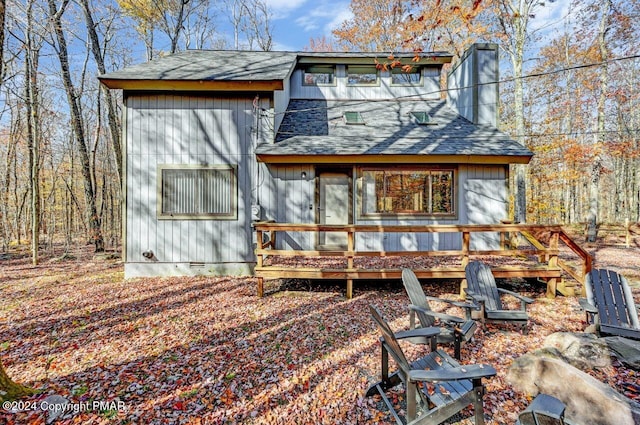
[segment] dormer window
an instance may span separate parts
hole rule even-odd
[[[404,67],[396,67],[391,70],[391,75],[392,79],[391,81],[392,85],[403,85],[416,86],[422,84],[422,68],[418,66],[414,66],[409,70],[407,71],[402,68]]]
[[[430,116],[427,112],[421,111],[413,111],[415,112],[411,112],[411,114],[414,118],[417,124],[422,125],[435,125],[437,124]]]
[[[356,112],[344,112],[344,119],[346,124],[351,125],[363,125],[366,123],[365,122],[360,112],[354,111]]]
[[[378,80],[378,71],[375,66],[361,65],[347,65],[347,81],[348,85],[377,85],[379,81]]]
[[[303,85],[318,85],[316,86],[325,85],[335,85],[335,67],[331,65],[318,65],[316,66],[310,66],[303,69]]]

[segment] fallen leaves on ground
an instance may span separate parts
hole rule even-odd
[[[368,304],[377,306],[395,329],[408,327],[407,298],[400,282],[356,282],[354,299],[344,299],[344,284],[295,282],[287,285],[269,284],[267,297],[256,297],[256,279],[225,277],[147,278],[123,280],[122,264],[112,261],[95,261],[79,252],[76,259],[31,266],[27,257],[13,257],[0,261],[0,357],[11,378],[42,391],[29,400],[38,401],[51,394],[60,394],[74,404],[121,401],[126,409],[113,409],[113,405],[66,412],[56,423],[65,424],[394,424],[386,411],[380,409],[380,397],[365,397],[366,389],[377,380],[380,372],[379,338],[368,312]],[[477,331],[474,341],[462,348],[463,363],[486,363],[495,366],[499,375],[486,381],[485,409],[490,425],[513,423],[531,399],[513,389],[504,378],[512,360],[540,346],[547,335],[560,331],[580,331],[586,326],[576,298],[544,299],[545,286],[523,284],[516,289],[537,301],[530,307],[531,331],[524,336],[517,328],[495,327]],[[623,393],[632,393],[639,388],[637,373],[616,364],[591,374]],[[42,411],[8,412],[0,410],[0,422],[10,424],[43,424],[46,418]],[[434,296],[456,299],[459,282],[433,280],[424,284],[425,290]],[[401,408],[404,394],[398,389],[389,393],[393,403]],[[435,303],[435,308],[453,314],[463,314],[446,305]],[[409,346],[406,352],[417,355],[425,347]],[[469,415],[455,423],[471,424]]]

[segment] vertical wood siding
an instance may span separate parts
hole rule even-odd
[[[284,90],[274,92],[274,128],[277,130],[280,126],[284,117],[284,113],[286,110],[289,103],[291,90],[290,89],[291,85],[289,80],[284,80]],[[273,137],[269,140],[264,140],[264,142],[273,142]]]
[[[422,84],[414,86],[391,85],[391,73],[387,71],[380,71],[379,84],[374,86],[353,86],[347,85],[347,77],[344,65],[338,65],[336,71],[335,85],[319,86],[306,86],[302,84],[302,70],[296,70],[291,77],[291,99],[323,99],[334,100],[338,99],[371,100],[391,99],[401,97],[418,97],[424,100],[440,100],[440,85],[439,76],[427,70],[423,73]]]
[[[465,216],[461,218],[461,223],[476,224],[496,224],[508,218],[507,179],[507,166],[485,166],[475,165],[466,167],[465,178],[460,180],[461,199],[465,206],[464,210]],[[496,233],[485,234],[477,233],[472,236],[471,249],[497,249],[499,245],[499,237]]]
[[[450,107],[471,122],[475,124],[486,124],[497,128],[498,120],[498,84],[491,84],[499,81],[497,44],[476,44],[464,55],[456,66],[449,74],[447,80],[447,101]]]
[[[354,224],[407,225],[457,224],[496,224],[507,217],[507,166],[460,165],[457,174],[456,201],[457,217],[450,219],[361,219],[358,214],[359,190],[359,182],[355,178],[354,187]],[[260,198],[265,214],[265,219],[288,223],[315,223],[315,185],[313,167],[301,166],[282,166],[272,165],[268,167],[262,164],[266,177],[260,186]],[[356,250],[448,250],[461,249],[461,235],[456,233],[432,233],[410,234],[390,233],[386,234],[374,233],[365,233],[357,235]],[[278,248],[314,249],[316,241],[310,234],[290,232],[285,236],[279,236]],[[472,249],[497,249],[499,241],[497,234],[479,234],[472,235]],[[301,176],[302,171],[307,172],[307,179],[303,180]],[[313,205],[313,210],[309,209],[309,205]]]
[[[255,195],[253,143],[252,132],[255,126],[251,98],[218,98],[172,95],[131,95],[126,98],[127,128],[127,179],[127,232],[126,236],[127,262],[143,262],[142,251],[152,250],[159,262],[245,262],[253,260],[252,234],[250,226],[250,206]],[[158,200],[157,167],[161,164],[201,165],[237,164],[237,220],[158,220]]]

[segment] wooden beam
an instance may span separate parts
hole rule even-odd
[[[296,223],[281,223],[259,222],[254,224],[254,228],[266,231],[347,231],[374,233],[394,232],[407,233],[450,233],[455,232],[460,233],[466,231],[471,232],[538,231],[558,232],[562,235],[562,227],[558,225],[513,224],[448,225],[355,225],[351,224],[341,225],[333,225],[306,223],[302,224]],[[577,244],[567,236],[568,239],[578,248]]]
[[[532,156],[522,155],[517,156],[497,155],[441,155],[415,154],[409,155],[387,154],[359,154],[347,155],[325,154],[308,154],[304,153],[294,154],[274,154],[260,153],[255,155],[258,161],[270,164],[357,164],[365,163],[378,164],[493,164],[528,164]]]
[[[307,267],[265,266],[256,269],[256,273],[260,276],[267,278],[295,278],[318,279],[401,279],[402,272],[401,268],[373,269],[330,269]],[[559,268],[554,270],[546,267],[533,267],[525,265],[521,267],[511,266],[492,267],[492,272],[496,278],[513,278],[517,277],[528,278],[542,278],[561,277],[562,272]],[[466,275],[463,267],[440,267],[429,269],[413,269],[418,278],[450,278],[463,279]]]
[[[196,91],[200,92],[205,91],[252,91],[271,92],[275,90],[283,90],[284,85],[282,80],[258,80],[236,81],[212,80],[153,80],[131,79],[101,79],[101,83],[111,89],[120,89],[132,91]]]

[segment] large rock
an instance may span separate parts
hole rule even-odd
[[[527,354],[515,360],[508,372],[507,379],[517,390],[527,393],[532,396],[542,393],[556,397],[566,405],[565,418],[575,425],[632,425],[640,423],[640,405],[620,394],[605,384],[560,359],[547,356],[552,349],[544,351],[539,355],[532,353]]]
[[[607,344],[611,351],[622,363],[635,370],[640,370],[640,341],[637,341],[617,336],[608,337],[602,338]]]
[[[544,347],[552,347],[558,350],[566,361],[572,365],[582,370],[588,370],[594,368],[602,368],[611,365],[611,357],[608,345],[606,342],[592,334],[582,333],[557,332],[548,336],[545,340]]]

